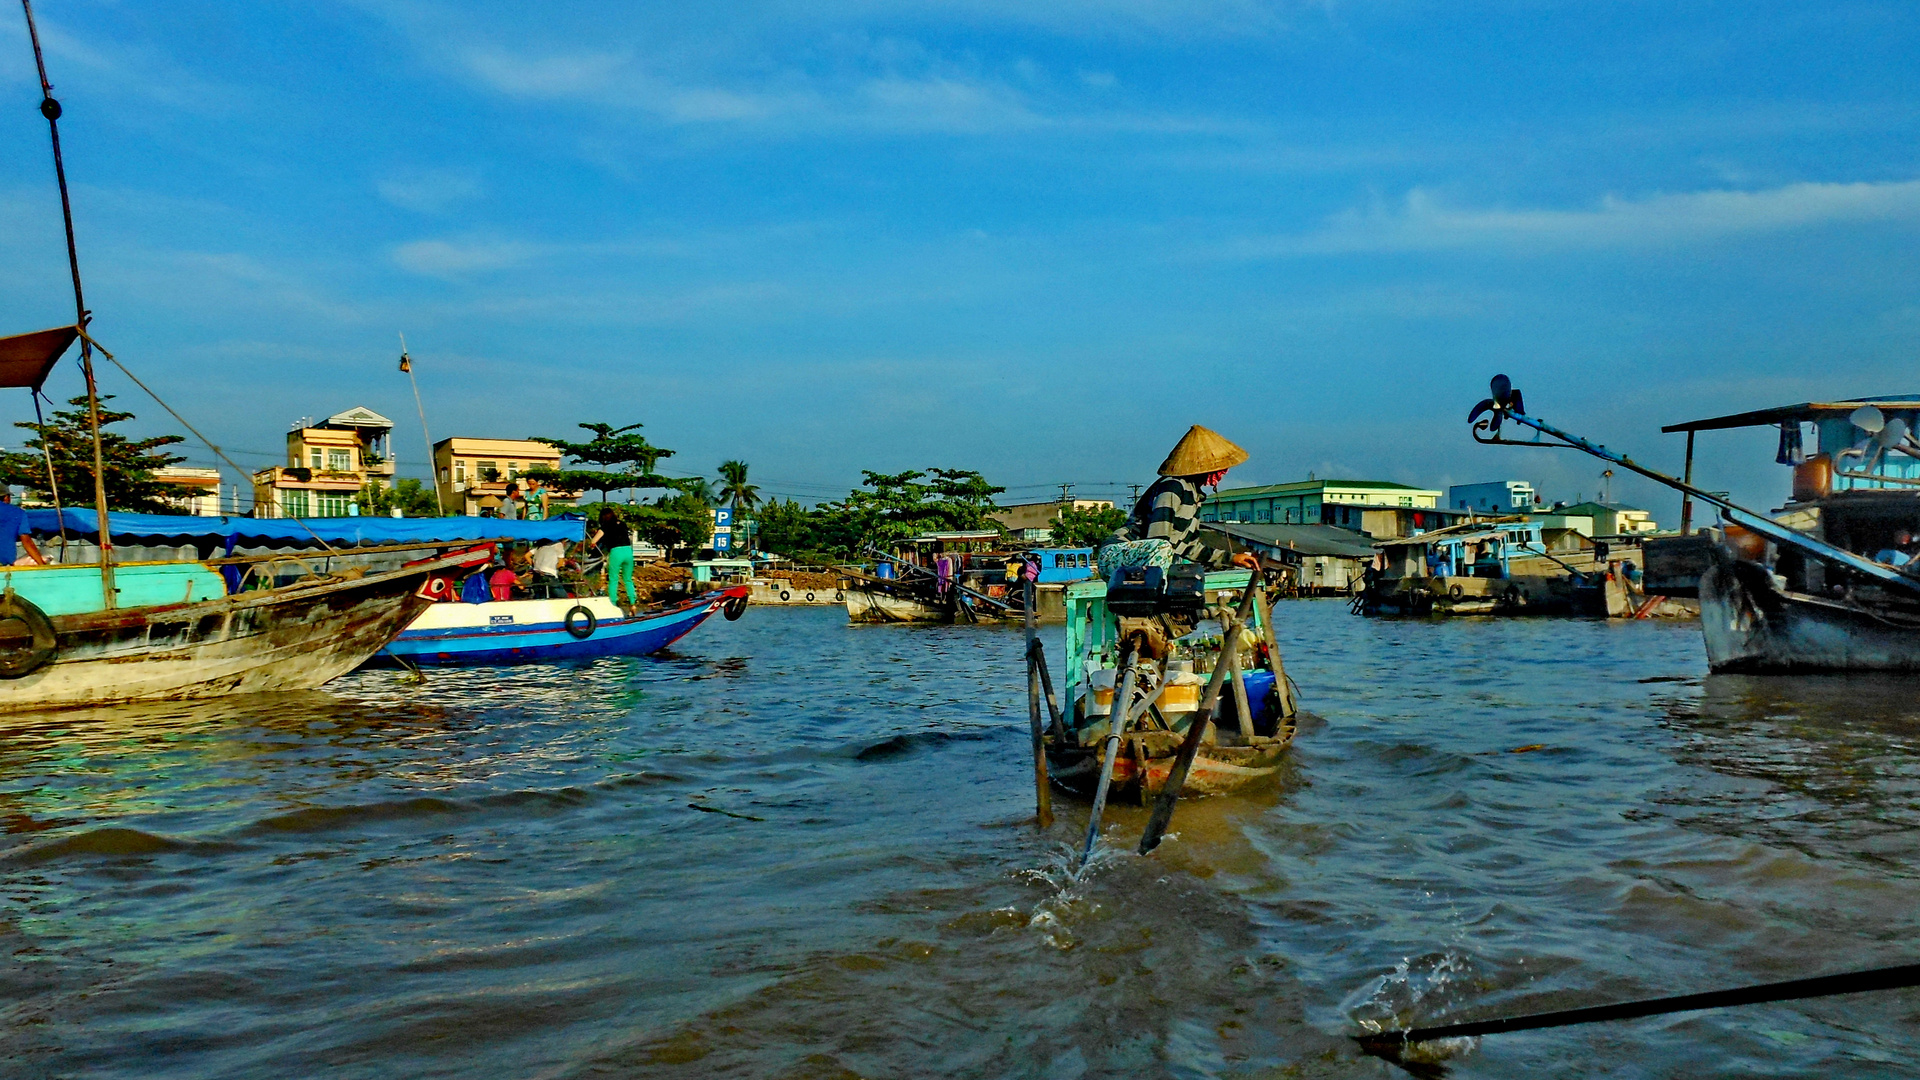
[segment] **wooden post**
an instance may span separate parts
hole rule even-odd
[[[1043,643],[1036,638],[1030,645],[1039,674],[1043,693],[1049,712],[1055,737],[1064,741],[1066,735],[1066,727],[1062,711],[1057,698],[1045,657]]]
[[[1695,439],[1696,431],[1688,430],[1687,435],[1683,480],[1686,484],[1691,485]],[[1681,532],[1683,536],[1691,535],[1692,503],[1690,494],[1683,493]]]
[[[1143,856],[1157,847],[1170,823],[1175,806],[1207,728],[1214,720],[1227,671],[1225,655],[1216,666],[1198,708],[1189,721],[1189,728],[1176,756],[1167,783],[1155,805],[1138,850]],[[1247,617],[1254,602],[1254,592],[1250,581],[1249,588],[1244,591],[1238,611],[1223,627],[1223,651],[1230,640],[1237,649],[1237,637],[1231,637]]]
[[[1284,662],[1277,644],[1273,623],[1273,613],[1276,605],[1263,588],[1257,602],[1261,605],[1259,612],[1261,631],[1268,648],[1269,659],[1275,676],[1276,690],[1279,696],[1282,718],[1297,716],[1297,703],[1294,698],[1292,685],[1285,672]]]
[[[1050,790],[1041,715],[1041,669],[1044,662],[1038,648],[1033,602],[1034,585],[1028,580],[1025,587],[1026,604],[1027,666],[1030,728],[1036,796],[1036,821],[1039,827],[1046,828],[1052,824],[1053,818],[1050,806]]]
[[[1245,685],[1239,640],[1242,629],[1236,626],[1234,644],[1227,649],[1223,658],[1228,667],[1241,736],[1248,746],[1252,746],[1255,738],[1253,718]]]
[[[1109,711],[1109,730],[1103,754],[1103,763],[1097,786],[1082,858],[1083,866],[1090,857],[1099,837],[1101,820],[1109,792],[1113,770],[1122,738],[1136,676],[1136,635],[1131,635],[1121,643],[1119,676],[1113,701]]]

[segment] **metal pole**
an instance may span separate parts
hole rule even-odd
[[[1696,432],[1690,429],[1687,433],[1683,482],[1691,486]],[[1683,493],[1681,524],[1681,535],[1686,536],[1691,535],[1692,501],[1690,493]]]

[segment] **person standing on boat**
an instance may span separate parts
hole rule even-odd
[[[517,483],[509,483],[506,489],[505,497],[500,509],[500,515],[503,519],[516,520],[521,519],[523,503],[519,496],[519,488]]]
[[[547,519],[548,495],[541,480],[537,478],[530,478],[525,501],[525,519],[531,521]]]
[[[1217,569],[1231,565],[1258,570],[1257,560],[1246,552],[1228,558],[1226,551],[1204,544],[1198,516],[1208,488],[1217,488],[1230,468],[1249,459],[1247,452],[1212,430],[1195,424],[1179,441],[1158,469],[1159,477],[1138,499],[1126,524],[1110,538],[1098,554],[1101,577],[1110,578],[1116,567],[1132,565],[1158,565],[1166,569],[1176,561],[1196,562]]]
[[[623,584],[631,605],[637,607],[639,603],[631,531],[628,525],[611,506],[603,506],[598,521],[598,529],[588,541],[589,545],[600,547],[607,555],[608,596],[618,605]]]
[[[0,565],[13,565],[20,563],[34,565],[46,565],[46,560],[28,529],[25,511],[13,504],[11,490],[0,491],[0,561]],[[24,559],[18,554],[21,547],[26,551]]]

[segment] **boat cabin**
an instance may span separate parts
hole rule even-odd
[[[1920,446],[1913,434],[1920,421],[1920,395],[1882,395],[1863,398],[1808,402],[1669,425],[1662,432],[1687,434],[1686,475],[1690,477],[1697,432],[1769,426],[1779,431],[1775,462],[1792,470],[1788,499],[1772,513],[1779,521],[1870,560],[1898,546],[1899,533],[1920,534]],[[1682,537],[1646,541],[1648,591],[1669,595],[1696,596],[1698,576],[1705,564],[1704,539],[1693,537],[1692,500],[1682,501]],[[1790,548],[1772,552],[1757,535],[1744,539],[1796,592],[1822,593],[1839,582],[1829,580],[1826,564]],[[1741,529],[1733,528],[1729,539],[1741,540]]]

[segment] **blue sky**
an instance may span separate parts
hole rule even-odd
[[[1812,398],[1912,390],[1920,341],[1920,21],[1901,3],[1114,0],[686,4],[39,2],[98,336],[250,468],[277,459],[290,421],[363,404],[396,419],[398,455],[424,476],[419,429],[395,353],[407,333],[435,436],[564,433],[578,420],[639,421],[685,473],[742,457],[766,490],[808,499],[844,494],[864,468],[969,467],[1034,498],[1065,481],[1092,495],[1145,478],[1188,423],[1208,423],[1253,452],[1231,484],[1338,475],[1433,485],[1520,476],[1558,497],[1595,494],[1599,461],[1471,444],[1462,419],[1495,370],[1512,374],[1536,413],[1677,470],[1681,445],[1660,423]],[[24,33],[17,12],[0,23],[0,311],[10,329],[55,325],[70,315],[58,213]],[[1762,432],[1703,436],[1699,470],[1708,483],[1775,506],[1787,483]],[[1625,481],[1615,491],[1673,518],[1675,501]],[[108,376],[154,432],[161,413]]]

